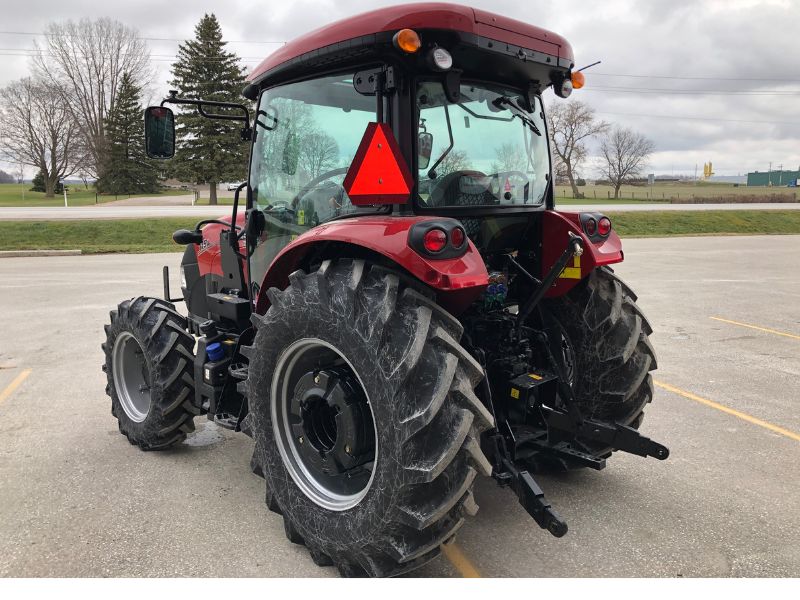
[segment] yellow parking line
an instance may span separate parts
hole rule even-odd
[[[32,370],[30,369],[26,369],[21,372],[0,394],[0,403],[6,400],[23,382],[30,374]]]
[[[800,434],[791,431],[781,427],[762,420],[737,410],[728,407],[708,399],[696,395],[659,381],[654,381],[655,385],[663,389],[681,396],[685,398],[690,399],[734,416],[750,423],[764,428],[794,440],[800,442]]]
[[[459,546],[454,542],[446,544],[442,544],[441,549],[443,554],[459,573],[463,578],[480,578],[481,576],[477,569],[463,553]]]
[[[794,339],[800,340],[800,335],[796,335],[754,325],[739,322],[718,317],[712,317],[710,319],[735,325],[765,332]]]

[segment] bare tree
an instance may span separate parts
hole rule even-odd
[[[123,73],[128,72],[137,84],[145,84],[151,76],[149,49],[138,36],[137,31],[109,18],[95,20],[83,19],[77,22],[50,23],[45,30],[45,42],[33,59],[35,72],[44,81],[50,82],[62,91],[72,119],[79,125],[81,151],[86,157],[86,168],[96,177],[105,151],[105,119],[114,105]]]
[[[555,161],[554,171],[568,180],[575,198],[583,197],[577,190],[576,180],[579,169],[587,154],[586,141],[590,138],[607,131],[609,127],[608,123],[596,120],[594,110],[585,103],[578,101],[574,101],[554,105],[549,112],[550,124],[550,131]]]
[[[525,151],[520,145],[512,143],[504,143],[495,148],[496,161],[492,163],[491,169],[494,173],[515,171],[524,172],[527,170],[527,159]]]
[[[37,168],[42,172],[45,181],[46,197],[52,197],[58,182],[74,172],[71,150],[77,135],[77,127],[73,120],[61,94],[54,90],[52,85],[26,77],[0,90],[0,147],[8,159]]]
[[[300,166],[307,174],[310,179],[316,178],[325,172],[335,169],[339,163],[339,145],[331,135],[321,131],[305,134],[302,138],[298,160]]]
[[[458,150],[451,150],[446,154],[439,164],[435,168],[436,178],[440,179],[449,174],[459,171],[471,170],[470,162],[466,152]],[[441,149],[438,153],[438,156],[441,156],[445,149]]]
[[[644,135],[627,128],[616,127],[605,136],[601,143],[601,151],[604,161],[603,169],[606,176],[614,187],[614,198],[618,199],[621,186],[627,181],[641,176],[649,156],[654,150],[654,143]]]

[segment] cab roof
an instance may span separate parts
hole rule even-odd
[[[403,29],[450,31],[496,41],[523,54],[528,50],[540,54],[555,67],[567,69],[572,68],[574,61],[572,47],[562,36],[536,26],[489,12],[461,5],[442,3],[420,3],[387,7],[346,18],[303,35],[288,43],[267,57],[248,77],[248,81],[258,84],[273,75],[299,64],[312,62],[320,64],[327,62],[323,57],[349,52],[353,54],[367,54],[370,43],[377,45],[387,35]]]

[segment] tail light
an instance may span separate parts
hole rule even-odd
[[[423,237],[423,245],[426,251],[433,254],[439,253],[446,247],[448,239],[446,234],[442,229],[434,228],[426,232]]]
[[[584,232],[589,239],[594,242],[600,242],[605,240],[609,235],[612,229],[611,219],[599,213],[581,213],[580,218],[581,226]]]
[[[433,219],[416,223],[409,230],[408,244],[414,251],[423,256],[433,259],[449,259],[461,257],[466,253],[469,247],[465,230],[459,222],[453,219]]]

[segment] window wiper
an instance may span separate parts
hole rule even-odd
[[[512,112],[537,135],[541,137],[542,133],[532,119],[526,115],[524,110],[508,97],[504,96],[501,96],[492,101],[493,105],[499,108],[502,106],[507,106],[512,109]]]

